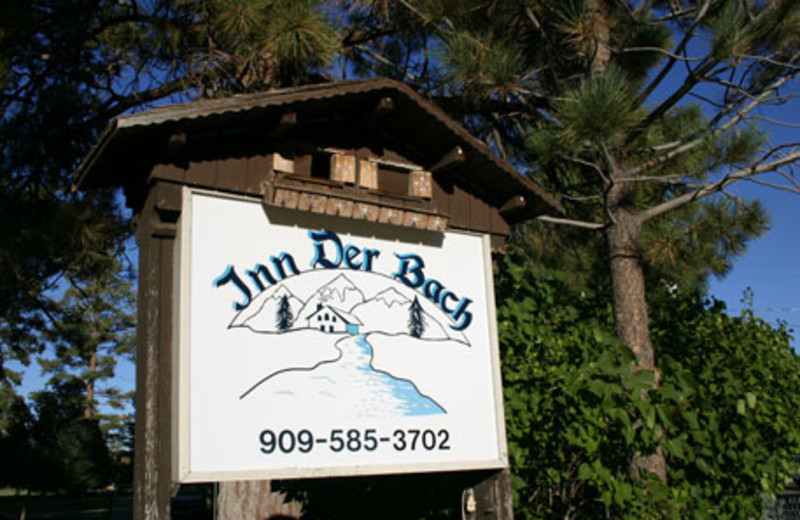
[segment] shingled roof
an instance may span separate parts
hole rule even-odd
[[[164,160],[162,151],[171,134],[215,134],[232,138],[239,130],[239,141],[246,131],[273,126],[283,114],[291,112],[296,115],[298,125],[329,125],[333,121],[359,127],[364,134],[380,134],[374,137],[392,143],[394,148],[424,167],[430,168],[457,147],[464,152],[464,158],[451,169],[465,188],[477,193],[497,207],[522,195],[525,201],[525,210],[514,213],[516,221],[539,214],[562,212],[561,205],[537,183],[516,171],[508,162],[498,157],[482,142],[473,136],[436,106],[402,83],[386,79],[369,79],[334,82],[216,99],[203,99],[179,105],[167,106],[116,118],[109,124],[76,171],[75,182],[78,187],[109,186],[126,186],[144,182],[150,168]],[[390,98],[392,107],[376,120],[373,116],[380,102]]]

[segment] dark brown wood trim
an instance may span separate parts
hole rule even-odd
[[[527,203],[525,197],[522,195],[516,195],[501,205],[498,211],[502,214],[505,214],[525,208]]]
[[[466,155],[461,146],[456,146],[448,152],[429,169],[433,174],[440,173],[449,169],[466,161]]]
[[[139,264],[139,280],[137,310],[137,371],[133,519],[138,520],[170,520],[169,510],[172,472],[172,367],[174,295],[174,261],[176,250],[177,225],[181,210],[181,185],[159,182],[150,189],[138,220]]]

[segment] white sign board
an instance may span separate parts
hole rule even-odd
[[[505,467],[507,461],[502,406],[488,237],[458,232],[439,234],[262,207],[261,202],[186,189],[180,226],[179,328],[176,389],[178,454],[176,481],[195,481],[375,474]]]

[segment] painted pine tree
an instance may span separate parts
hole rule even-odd
[[[421,338],[425,328],[425,322],[422,309],[417,297],[415,297],[409,309],[409,323],[408,321],[410,335],[416,338]]]
[[[285,331],[291,328],[294,318],[290,305],[288,297],[284,294],[280,300],[279,306],[277,311],[276,320],[278,330]]]

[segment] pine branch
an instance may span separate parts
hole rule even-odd
[[[683,38],[671,54],[674,56],[678,56],[685,51],[688,44],[694,36],[695,31],[697,31],[711,4],[711,0],[706,0],[701,8],[692,25],[685,33]],[[672,56],[659,73],[645,88],[637,97],[634,103],[635,106],[640,106],[661,83],[670,72],[678,60]]]
[[[584,229],[597,230],[605,229],[605,224],[599,223],[582,221],[571,219],[561,218],[544,215],[536,217],[536,220],[561,225],[565,225]]]
[[[421,85],[421,81],[406,69],[402,67],[378,53],[363,45],[355,45],[352,50],[361,52],[383,65],[393,69],[404,76],[405,80],[413,85]],[[367,59],[361,62],[377,72],[379,71]]]
[[[398,0],[398,2],[411,12],[422,20],[424,26],[431,25],[434,29],[435,32],[444,33],[451,32],[455,32],[451,23],[447,23],[449,31],[445,31],[444,29],[433,23],[433,19],[429,16],[426,15],[421,11],[412,5],[406,0]]]
[[[661,47],[653,47],[642,46],[638,47],[627,47],[613,51],[620,54],[625,53],[652,52],[662,54],[674,59],[677,61],[688,62],[702,61],[706,57],[690,57],[678,55]]]
[[[396,32],[396,28],[389,26],[383,25],[367,30],[363,30],[359,28],[354,28],[348,35],[343,38],[342,42],[343,46],[348,47],[360,45],[368,43],[380,38],[394,34]]]
[[[641,183],[650,182],[655,182],[665,184],[681,185],[686,184],[686,174],[674,174],[676,175],[653,176],[646,176],[626,177],[615,179],[616,182],[637,182]]]
[[[689,8],[678,10],[673,10],[670,14],[654,20],[655,23],[660,23],[670,21],[674,21],[692,14],[697,11],[697,7],[687,7]],[[648,4],[652,4],[649,1]],[[648,7],[649,10],[652,7]]]
[[[776,183],[769,182],[762,179],[752,178],[747,178],[743,180],[774,189],[785,191],[796,194],[800,195],[800,185],[794,179],[790,179],[794,184],[794,186],[789,186]]]
[[[569,156],[563,154],[559,154],[559,157],[571,162],[588,167],[598,173],[598,174],[602,180],[604,185],[608,185],[611,184],[611,181],[602,169],[596,164],[577,157]]]
[[[704,132],[700,137],[695,137],[690,141],[661,156],[652,159],[639,166],[625,172],[625,177],[636,177],[648,170],[658,166],[698,147],[709,137],[715,137],[720,135],[743,120],[752,111],[766,101],[771,94],[793,78],[794,74],[781,77],[763,91],[734,116],[719,127],[713,130]],[[716,122],[733,111],[738,103],[729,106],[716,115],[710,126],[712,129]]]
[[[122,100],[108,107],[91,118],[81,123],[81,129],[88,129],[100,125],[134,107],[147,103],[161,99],[175,93],[180,92],[188,88],[191,83],[188,79],[184,77],[160,85],[147,90],[131,94],[126,97]]]
[[[793,128],[800,129],[800,123],[791,123],[784,121],[765,116],[757,115],[751,118],[760,121],[764,121],[768,123],[789,128]]]
[[[741,180],[750,178],[758,174],[774,171],[783,166],[800,160],[800,150],[771,162],[754,164],[748,168],[738,170],[728,174],[718,181],[704,185],[697,189],[646,210],[640,214],[640,219],[644,221],[679,208],[700,199],[721,191],[728,186]]]
[[[741,58],[747,60],[751,60],[769,63],[771,65],[778,67],[786,68],[796,70],[800,70],[800,65],[797,64],[791,61],[782,61],[776,60],[766,56],[746,55],[742,55]]]
[[[719,62],[719,60],[706,57],[707,61],[691,71],[681,86],[673,92],[673,94],[659,105],[645,117],[643,121],[632,131],[627,140],[629,143],[636,139],[646,129],[657,120],[667,113],[667,112],[676,105],[702,81],[706,78],[706,74],[710,72]],[[643,102],[642,95],[644,92],[636,99],[636,104],[639,105]]]

